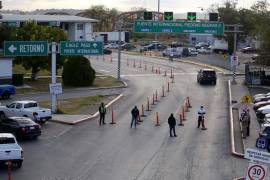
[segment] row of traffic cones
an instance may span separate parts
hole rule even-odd
[[[185,113],[188,112],[189,112],[189,108],[192,108],[190,101],[190,99],[188,96],[185,100],[183,105],[182,106],[182,110],[179,115],[179,124],[177,125],[181,126],[185,126],[184,125],[183,121],[186,120],[185,117]]]

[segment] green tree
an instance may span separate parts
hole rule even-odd
[[[50,42],[53,41],[58,42],[61,40],[66,40],[67,36],[64,31],[60,29],[55,27],[43,26],[36,25],[34,22],[26,22],[22,27],[17,29],[14,36],[17,41],[21,40],[22,41],[35,41],[46,40]],[[37,76],[38,72],[42,69],[50,69],[51,58],[49,56],[43,57],[44,56],[40,57],[16,57],[15,62],[15,64],[22,64],[22,65],[26,70],[31,69],[32,74],[31,77],[32,80],[37,80]],[[61,68],[63,64],[64,59],[58,56],[57,63],[57,68]]]
[[[81,16],[99,20],[99,21],[95,26],[94,24],[95,31],[112,31],[113,29],[113,25],[116,20],[119,13],[116,8],[109,9],[102,5],[98,5],[94,6],[91,6],[91,8],[84,11],[78,14],[78,16]]]
[[[72,56],[74,57],[69,57],[67,61],[65,62],[63,70],[62,77],[64,85],[69,86],[89,86],[93,84],[95,77],[95,70],[91,67],[90,62],[88,59],[82,56]]]
[[[0,49],[3,49],[3,45],[4,41],[8,41],[13,39],[13,37],[11,37],[15,34],[16,28],[14,27],[10,27],[6,25],[2,24],[0,26]]]

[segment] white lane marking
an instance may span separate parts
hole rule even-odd
[[[111,72],[106,70],[100,69],[102,70],[98,70],[104,72],[108,73]]]

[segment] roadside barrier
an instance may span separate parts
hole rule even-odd
[[[156,89],[155,98],[156,98],[155,100],[157,103],[158,99],[158,91]]]
[[[152,105],[155,105],[155,94],[153,92],[152,101]]]
[[[144,112],[144,106],[142,104],[141,108],[142,114],[141,112],[141,117],[146,117],[146,116]]]
[[[164,84],[162,87],[162,97],[165,97],[165,91],[164,93],[165,89],[164,91]]]
[[[164,74],[164,76],[167,76],[167,71],[165,69]]]
[[[189,95],[187,98],[188,107],[191,108],[192,108],[190,101]]]
[[[156,67],[156,74],[158,74],[158,69]]]
[[[183,118],[181,112],[179,115],[179,122],[178,126],[184,126],[183,122]]]
[[[174,83],[174,74],[173,74],[171,79],[171,83]]]
[[[171,73],[170,78],[174,77],[173,76],[173,72],[171,67]]]
[[[159,113],[157,111],[156,113],[156,126],[160,126],[159,117]]]
[[[167,92],[171,91],[170,90],[170,85],[168,81],[167,86]]]
[[[187,120],[185,118],[185,113],[184,106],[182,106],[182,116],[183,120]]]
[[[111,123],[109,124],[116,124],[114,120],[114,110],[112,106],[111,115]]]
[[[150,106],[149,97],[147,97],[147,111],[150,111]]]
[[[152,64],[152,71],[154,74],[154,66]]]

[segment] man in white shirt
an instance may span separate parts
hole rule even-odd
[[[206,115],[206,111],[202,105],[198,111],[198,127],[199,129],[202,122],[202,118],[203,120],[205,113]]]

